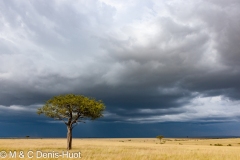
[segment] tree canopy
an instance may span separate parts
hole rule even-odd
[[[97,118],[102,117],[102,112],[105,108],[105,107],[102,101],[97,101],[93,98],[89,98],[81,95],[67,94],[69,95],[62,95],[56,96],[46,102],[46,103],[43,107],[38,109],[37,113],[40,114],[44,114],[49,117],[65,121],[65,123],[66,123],[70,122],[67,120],[71,120],[72,125],[73,124],[77,122],[88,118],[93,120]]]
[[[85,122],[85,120],[89,119],[93,120],[95,119],[103,116],[102,114],[103,110],[104,112],[105,106],[102,101],[98,101],[93,98],[89,98],[82,95],[66,94],[68,95],[62,95],[56,96],[47,101],[45,105],[37,110],[38,115],[43,114],[44,114],[48,117],[64,121],[64,122],[67,126],[68,130],[68,149],[71,149],[72,133],[72,129],[76,126],[77,122]]]

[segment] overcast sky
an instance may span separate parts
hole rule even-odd
[[[161,134],[165,136],[240,136],[240,0],[234,0],[115,0],[79,0],[75,1],[59,0],[30,1],[0,0],[0,127],[6,130],[0,132],[0,136],[40,136],[50,137],[66,135],[66,126],[51,119],[36,114],[36,109],[40,107],[53,96],[68,93],[81,94],[103,100],[106,106],[106,110],[102,119],[84,124],[80,124],[74,133],[74,137],[146,137]]]

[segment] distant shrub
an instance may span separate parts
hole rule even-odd
[[[212,146],[212,144],[209,145]]]
[[[160,140],[160,144],[161,142],[161,140],[165,137],[163,135],[159,135],[155,137]]]
[[[179,143],[179,145],[182,145],[182,143]]]
[[[224,146],[221,144],[214,144],[214,146]]]
[[[229,146],[233,146],[230,144],[226,145]]]

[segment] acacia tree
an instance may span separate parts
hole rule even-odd
[[[85,124],[85,120],[89,119],[93,120],[95,119],[103,116],[102,114],[103,110],[104,112],[105,106],[102,101],[96,101],[95,99],[86,97],[81,95],[68,94],[66,95],[62,95],[56,96],[47,101],[45,105],[37,110],[38,115],[43,114],[44,114],[48,117],[56,119],[61,120],[66,124],[67,128],[67,148],[69,151],[72,147],[72,130],[78,123],[79,122],[84,122]]]
[[[160,144],[163,137],[164,139],[164,136],[160,135],[156,136],[156,138],[158,138],[160,140]]]

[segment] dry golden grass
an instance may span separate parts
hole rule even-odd
[[[73,150],[70,152],[81,152],[81,156],[83,160],[140,160],[144,159],[149,160],[184,160],[188,159],[193,160],[240,160],[240,139],[178,139],[180,138],[162,139],[166,142],[164,144],[160,144],[156,138],[128,138],[126,139],[73,139]],[[48,152],[52,152],[52,151],[61,153],[62,151],[66,151],[66,139],[0,139],[0,151],[4,150],[8,152],[16,150],[19,153],[22,149],[25,154],[31,149],[34,153],[38,150]],[[5,160],[12,159],[21,159],[19,158],[12,158],[6,157]],[[43,158],[46,159],[64,159],[62,158]],[[224,146],[213,146],[216,144],[221,144]],[[31,160],[37,159],[35,155]],[[24,159],[28,159],[26,155]],[[230,144],[232,146],[226,146]]]

